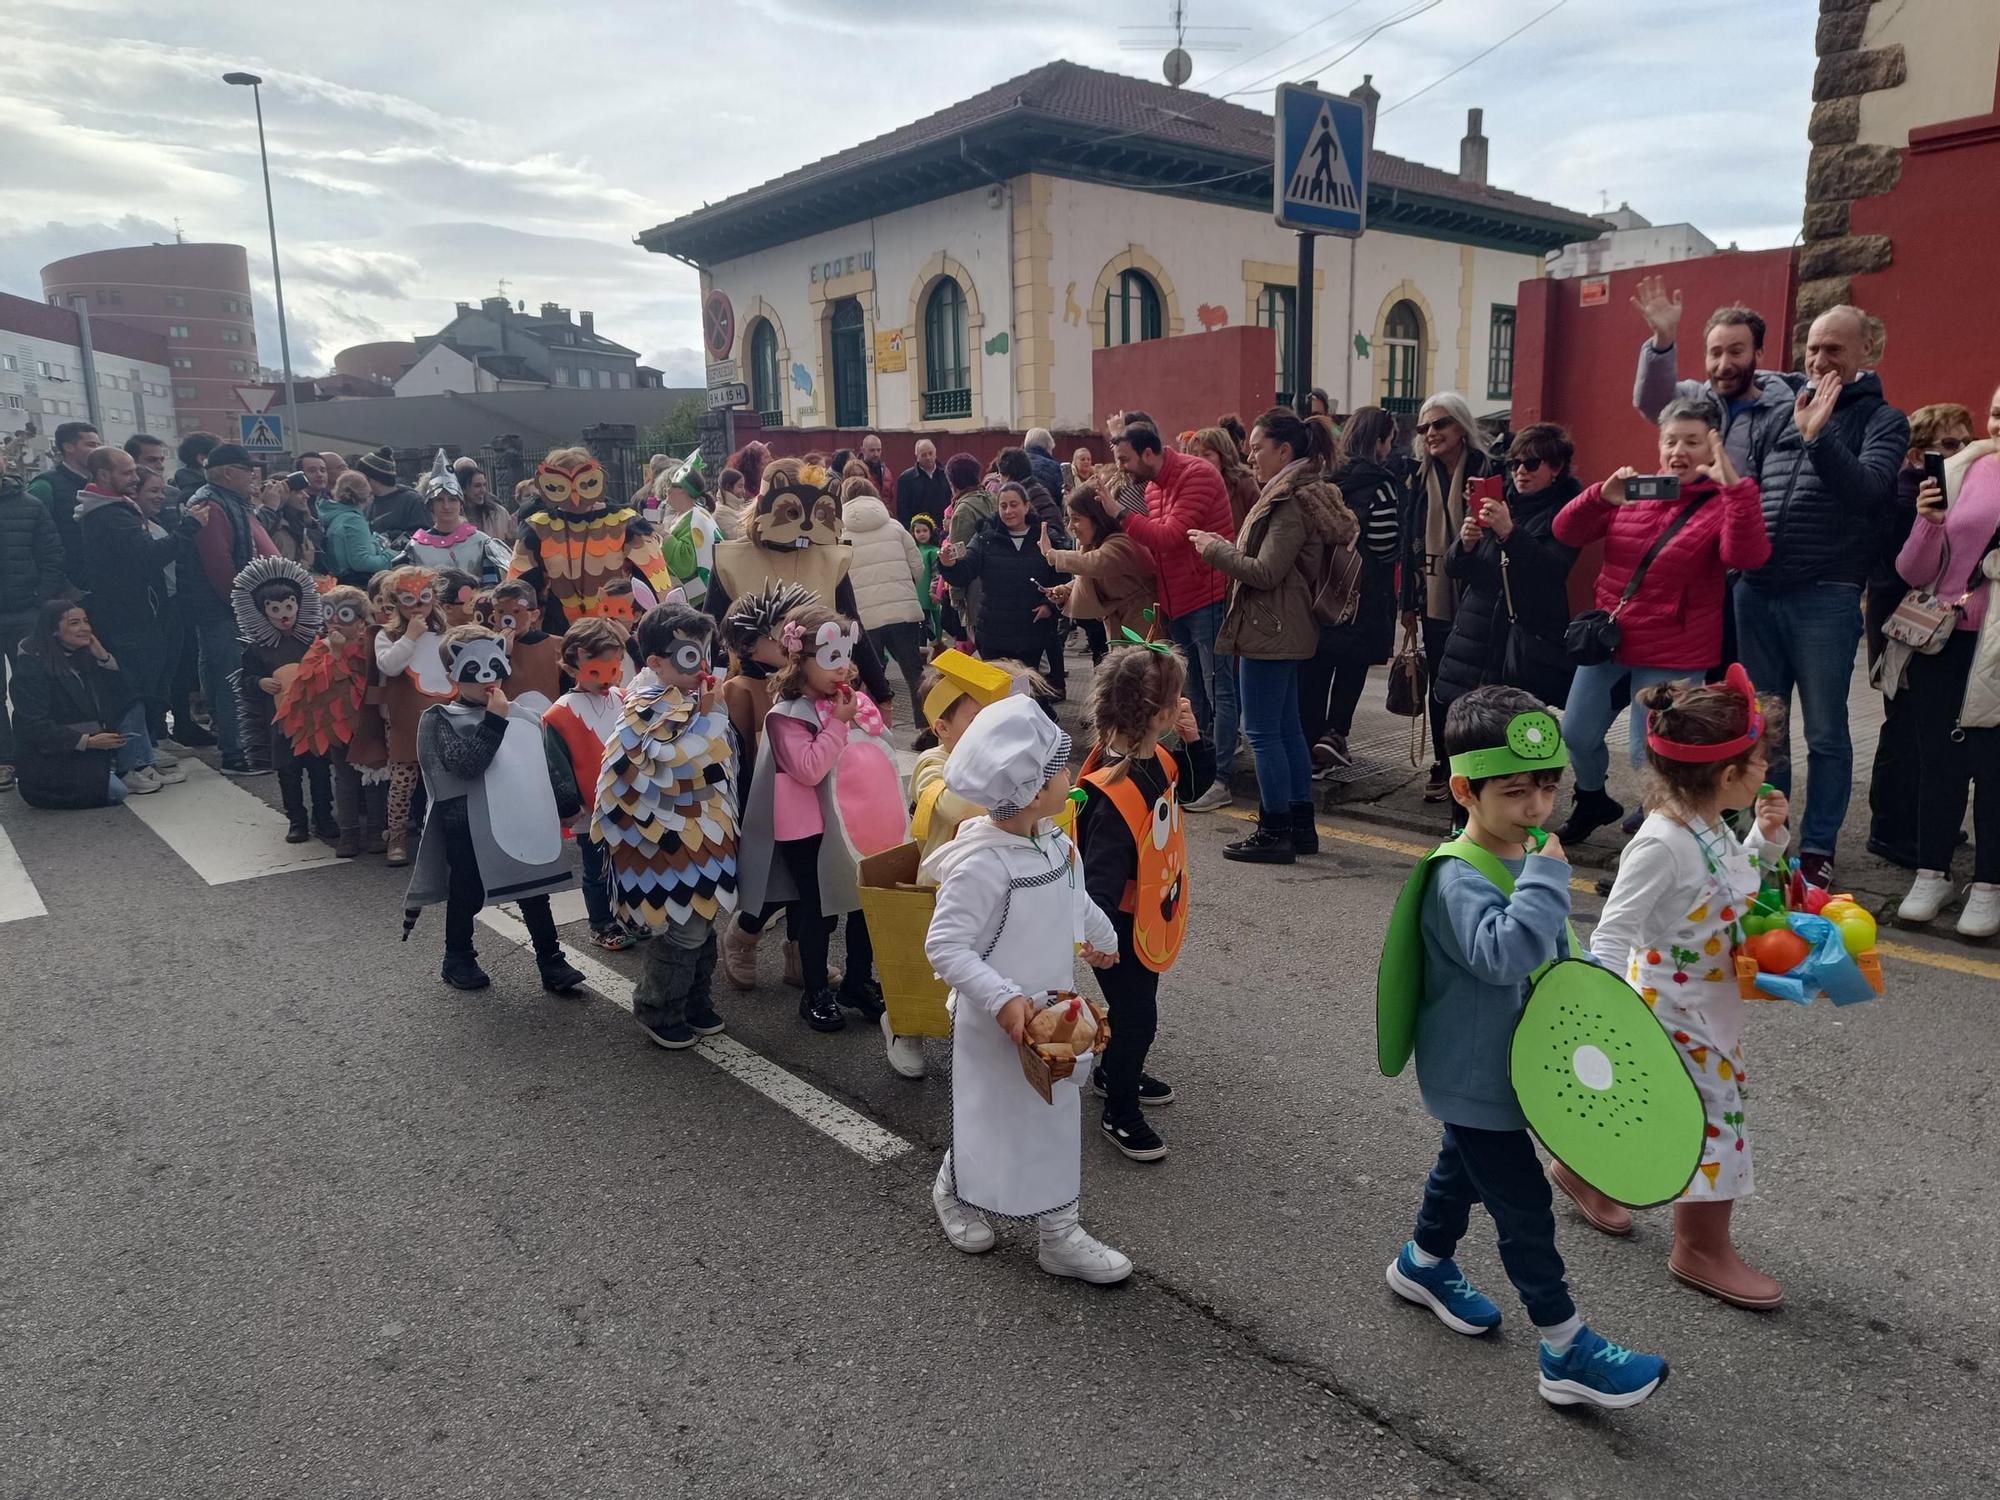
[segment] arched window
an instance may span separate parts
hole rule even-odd
[[[936,281],[925,302],[923,318],[924,342],[923,418],[929,421],[971,416],[970,359],[967,341],[967,313],[964,293],[955,279],[945,276]]]
[[[1121,272],[1116,282],[1107,290],[1105,305],[1105,341],[1108,346],[1161,338],[1162,334],[1162,307],[1160,294],[1150,278],[1141,271],[1128,269]]]
[[[1403,299],[1392,307],[1385,321],[1383,339],[1385,366],[1384,407],[1393,413],[1414,415],[1425,391],[1423,364],[1425,337],[1422,314],[1412,302]]]
[[[769,319],[759,317],[752,326],[749,343],[749,382],[751,390],[751,403],[765,426],[781,425],[783,421],[783,400],[780,379],[777,333]]]
[[[1289,286],[1266,284],[1258,295],[1257,320],[1260,326],[1272,328],[1276,335],[1276,405],[1291,406],[1294,397],[1296,369],[1294,340],[1295,322],[1295,289]]]
[[[834,418],[835,425],[844,428],[864,428],[869,424],[867,378],[867,340],[865,315],[857,298],[842,298],[834,306],[829,327],[829,351],[832,374]]]

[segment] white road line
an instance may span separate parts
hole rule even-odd
[[[550,899],[552,916],[559,927],[587,920],[587,910],[581,888],[570,888],[552,894]]]
[[[4,829],[0,827],[0,924],[46,915],[47,910],[34,883]]]
[[[283,814],[190,755],[180,762],[188,777],[185,783],[168,785],[160,793],[131,797],[124,805],[210,886],[336,864],[334,853],[318,840],[292,846],[283,842],[289,824]]]
[[[692,1051],[873,1165],[880,1165],[914,1149],[912,1143],[882,1127],[726,1035],[705,1038]],[[573,948],[565,948],[571,962],[585,974],[591,990],[630,1013],[633,983],[613,968]],[[525,926],[510,908],[486,907],[479,915],[480,924],[518,946],[530,950],[532,945]]]

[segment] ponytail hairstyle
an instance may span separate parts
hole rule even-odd
[[[1270,442],[1287,446],[1295,460],[1305,460],[1323,468],[1330,464],[1334,457],[1330,423],[1324,424],[1301,417],[1289,408],[1273,407],[1258,417],[1253,430],[1262,430]]]
[[[1760,748],[1784,745],[1788,732],[1783,701],[1768,695],[1752,699],[1737,685],[1727,681],[1718,684],[1660,683],[1642,690],[1635,698],[1635,707],[1646,710],[1646,733],[1684,746],[1723,745],[1742,738],[1751,731],[1753,714],[1762,715],[1763,729],[1755,741],[1738,753],[1724,759],[1701,761],[1672,758],[1647,744],[1646,756],[1651,779],[1646,805],[1653,810],[1668,804],[1685,805],[1709,795],[1727,770],[1747,765]]]
[[[1096,755],[1102,760],[1114,754],[1122,757],[1109,771],[1109,780],[1118,781],[1129,775],[1133,756],[1152,748],[1157,721],[1162,713],[1177,707],[1186,683],[1186,662],[1177,649],[1159,650],[1149,646],[1127,645],[1110,650],[1094,674],[1087,713],[1095,733]]]

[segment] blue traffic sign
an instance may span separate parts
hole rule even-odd
[[[283,451],[285,447],[282,416],[277,413],[246,413],[238,413],[241,445],[252,451]]]
[[[1274,217],[1281,227],[1321,234],[1359,237],[1366,227],[1367,173],[1364,108],[1358,101],[1301,85],[1289,83],[1278,88],[1274,116]]]

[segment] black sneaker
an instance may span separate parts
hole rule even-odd
[[[846,1023],[841,1007],[830,989],[802,990],[799,1003],[799,1015],[812,1029],[822,1032],[831,1032],[843,1029]]]
[[[219,769],[223,775],[238,779],[247,779],[272,774],[269,767],[256,767],[245,761],[222,760],[219,764]]]
[[[656,1028],[639,1022],[641,1029],[655,1045],[668,1050],[686,1050],[699,1044],[700,1036],[684,1021]]]
[[[1142,1117],[1119,1123],[1106,1115],[1101,1121],[1101,1131],[1114,1147],[1130,1159],[1145,1162],[1155,1161],[1166,1157],[1168,1148],[1165,1143]]]
[[[546,955],[538,955],[536,961],[543,987],[553,993],[567,993],[584,985],[587,977],[570,963],[559,947]]]
[[[715,1035],[726,1031],[726,1025],[722,1017],[708,1004],[690,1004],[686,1014],[686,1022],[689,1028],[699,1036]]]
[[[309,842],[312,837],[307,820],[303,815],[291,818],[284,841],[287,845],[297,845]]]
[[[173,737],[178,744],[189,748],[213,748],[218,742],[216,736],[208,729],[190,717],[185,721],[176,718]]]
[[[1142,1106],[1151,1107],[1164,1106],[1172,1103],[1176,1096],[1171,1085],[1142,1072],[1139,1093],[1139,1101]],[[1101,1098],[1108,1095],[1102,1067],[1093,1067],[1090,1084]]]
[[[1440,766],[1432,766],[1427,780],[1424,796],[1425,802],[1438,803],[1448,800],[1450,796],[1449,775],[1447,768]]]
[[[470,951],[460,952],[447,950],[441,968],[441,978],[451,987],[462,990],[478,990],[488,987],[490,979],[477,962],[476,954]]]
[[[880,985],[871,979],[858,979],[849,974],[843,981],[834,997],[841,1007],[856,1011],[869,1023],[877,1023],[885,1011],[885,1003]]]

